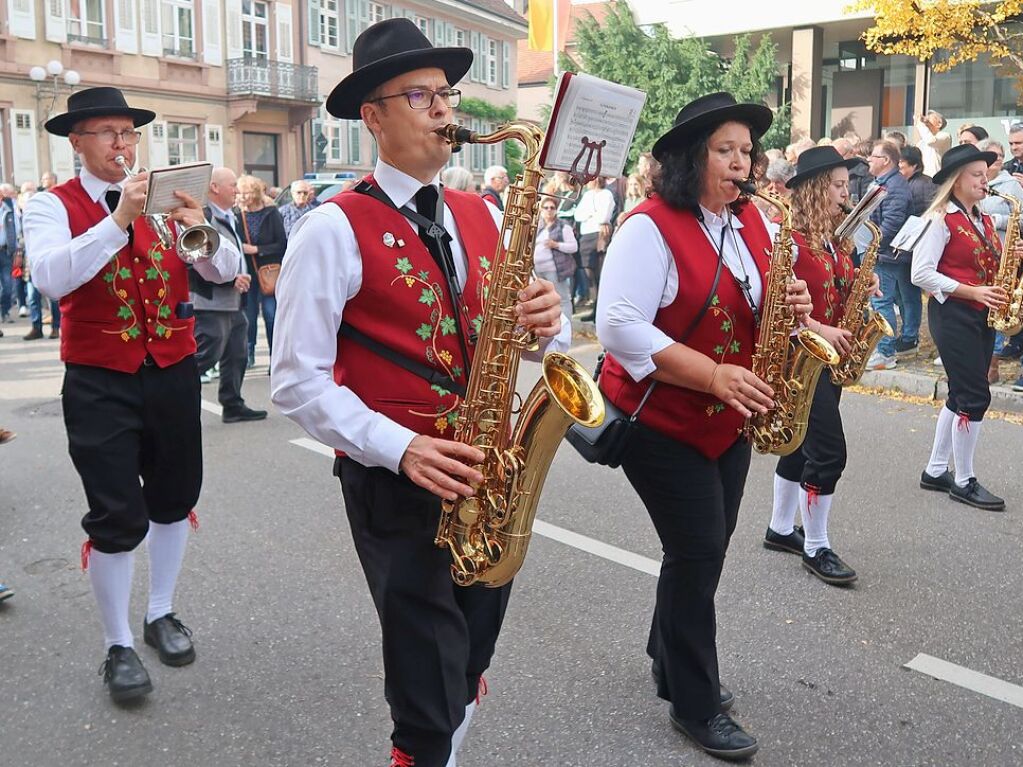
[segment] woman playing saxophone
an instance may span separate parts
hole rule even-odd
[[[764,541],[765,548],[801,555],[803,567],[825,582],[843,586],[856,580],[857,574],[832,550],[828,533],[828,521],[837,482],[846,464],[846,446],[839,406],[842,387],[823,374],[816,384],[805,438],[800,448],[778,460],[774,481],[774,505]],[[828,340],[844,359],[853,352],[853,333],[841,326],[855,274],[850,240],[837,241],[833,234],[844,217],[848,195],[849,169],[860,160],[844,160],[832,146],[810,148],[799,156],[797,173],[790,181],[795,247],[795,275],[808,283],[814,311],[806,326]],[[804,530],[794,526],[797,508],[801,510]],[[871,294],[878,288],[875,274]]]

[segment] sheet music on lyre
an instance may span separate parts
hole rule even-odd
[[[540,160],[541,166],[547,170],[564,171],[583,181],[597,176],[616,177],[622,174],[647,95],[640,90],[579,73],[564,73],[560,78]]]
[[[156,169],[149,171],[145,214],[164,214],[182,206],[184,202],[173,193],[178,191],[186,193],[198,201],[201,206],[206,204],[213,166],[211,162],[198,162]]]

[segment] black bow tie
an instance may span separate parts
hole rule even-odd
[[[113,213],[116,209],[122,194],[120,190],[111,188],[106,191],[105,198],[110,212]]]

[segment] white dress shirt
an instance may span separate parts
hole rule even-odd
[[[26,254],[29,260],[33,284],[42,293],[52,299],[59,299],[91,280],[129,241],[128,235],[109,215],[77,237],[72,239],[67,211],[62,201],[54,194],[47,192],[33,195],[26,204],[23,220]],[[239,251],[223,237],[220,248],[212,258],[201,260],[194,265],[199,275],[212,282],[221,283],[233,279],[238,272]],[[111,184],[98,178],[83,167],[79,177],[85,192],[109,214],[105,196],[108,190],[121,191],[123,182]]]
[[[918,147],[921,153],[924,170],[924,174],[932,177],[940,170],[942,157],[951,146],[951,138],[948,133],[941,131],[934,133],[928,125],[918,119],[915,126],[919,137]]]
[[[609,224],[614,210],[615,201],[612,192],[605,188],[600,189],[587,189],[582,196],[574,214],[575,220],[580,223],[580,235],[594,234],[599,232],[601,225]]]
[[[671,304],[678,294],[679,276],[673,257],[664,238],[651,218],[644,214],[633,214],[618,229],[609,246],[602,271],[597,306],[597,334],[601,342],[636,382],[641,380],[657,369],[652,357],[677,341],[653,325],[658,310]],[[723,217],[701,207],[705,226],[704,233],[716,253],[721,244],[722,229],[730,223],[732,232],[725,233],[722,257],[726,268],[738,279],[749,276],[752,297],[759,307],[762,299],[763,286],[758,266],[740,234],[742,223],[734,216]],[[775,226],[764,219],[770,233]],[[728,279],[729,274],[722,272],[721,280]]]
[[[534,260],[534,270],[538,273],[552,273],[556,271],[556,266],[552,250],[546,246],[548,238],[548,228],[541,218],[536,235],[533,252]],[[562,242],[558,243],[557,250],[567,254],[575,254],[578,250],[578,245],[573,232],[572,227],[560,220],[556,220],[556,224],[561,227]]]
[[[911,282],[930,294],[942,304],[961,283],[938,271],[937,267],[951,236],[944,216],[934,219],[913,250],[911,270]],[[946,205],[946,213],[962,212],[951,202]],[[975,224],[981,231],[984,231],[982,220],[971,215]]]
[[[360,292],[362,277],[362,259],[351,223],[338,205],[323,204],[300,218],[292,229],[276,289],[277,309],[271,372],[272,399],[281,411],[321,443],[342,451],[366,467],[383,466],[398,474],[401,457],[417,433],[371,409],[347,386],[337,386],[332,375],[337,353],[337,337],[346,303]],[[415,210],[414,194],[422,187],[421,182],[378,159],[374,172],[376,184],[398,208],[406,205]],[[444,206],[444,226],[452,235],[451,248],[459,285],[465,286],[468,262],[449,205]],[[542,346],[540,351],[566,351],[571,341],[571,324],[563,316],[561,334]],[[499,231],[502,215],[491,203],[486,203]],[[439,186],[439,174],[431,183]]]

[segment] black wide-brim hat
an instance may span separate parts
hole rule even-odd
[[[942,157],[941,168],[932,178],[933,182],[940,185],[965,165],[982,160],[989,166],[994,163],[998,156],[993,152],[979,150],[974,144],[962,144],[948,150]]]
[[[156,115],[153,111],[129,107],[122,92],[115,87],[94,87],[72,93],[67,99],[68,111],[52,118],[45,123],[44,127],[51,134],[59,136],[68,136],[76,123],[89,118],[111,116],[126,116],[131,117],[136,128],[143,126],[153,121]]]
[[[434,47],[415,23],[406,18],[393,18],[376,23],[360,34],[353,46],[353,72],[347,76],[333,89],[326,102],[326,110],[336,118],[353,120],[360,119],[360,109],[368,94],[383,83],[404,73],[424,68],[439,68],[444,71],[449,85],[453,86],[469,71],[474,57],[471,49],[463,47]]]
[[[842,166],[848,169],[866,162],[860,158],[844,159],[838,151],[829,145],[810,148],[802,152],[797,159],[796,174],[786,182],[786,187],[790,189],[820,174]]]
[[[661,161],[667,152],[689,143],[698,134],[712,127],[731,121],[737,121],[748,125],[755,138],[763,136],[773,123],[773,112],[762,104],[738,103],[732,95],[726,92],[718,92],[696,99],[682,108],[675,119],[673,127],[660,137],[653,146],[652,153],[656,160]]]

